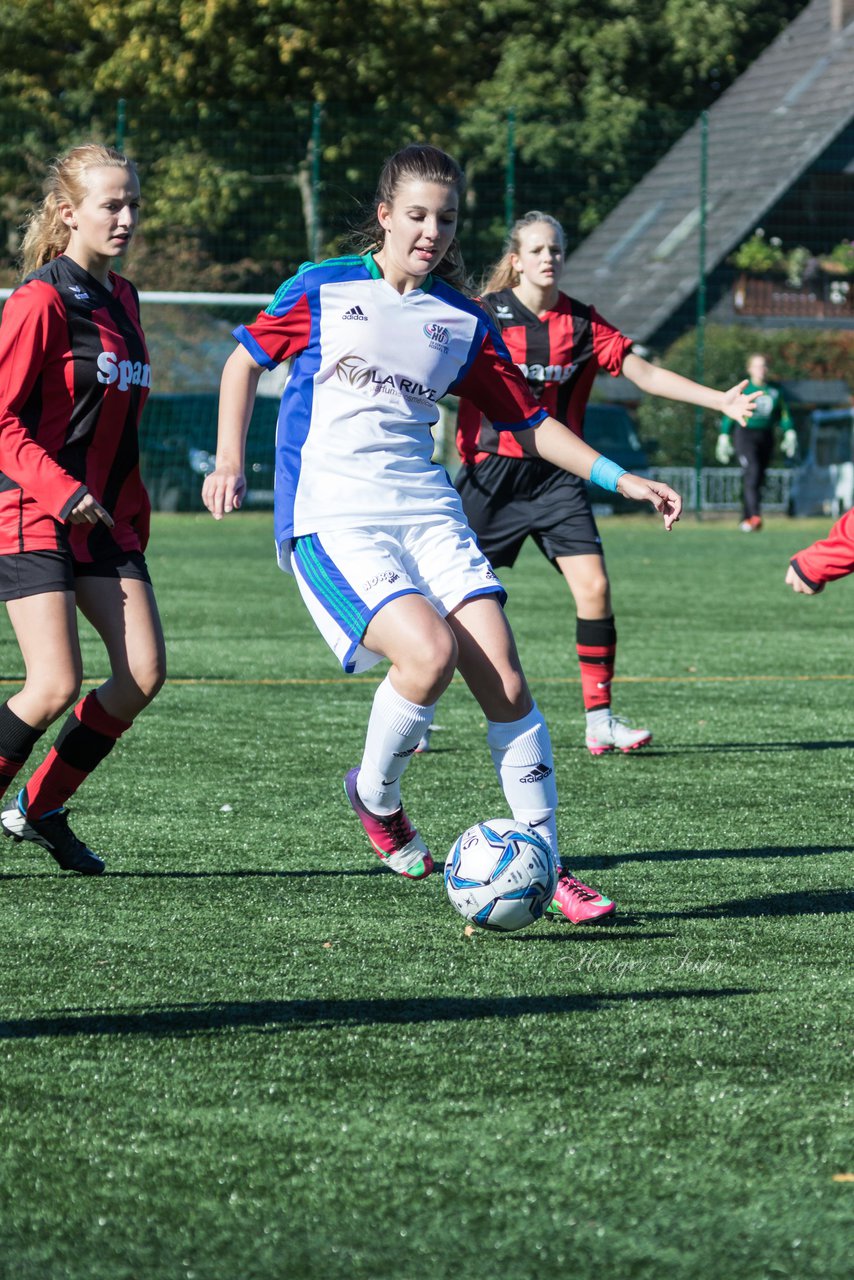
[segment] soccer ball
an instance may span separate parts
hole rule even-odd
[[[444,880],[449,899],[458,912],[473,924],[499,931],[514,931],[532,923],[539,918],[553,897],[557,884],[557,872],[549,845],[529,826],[511,819],[497,818],[476,824],[459,836],[452,847],[445,863]]]

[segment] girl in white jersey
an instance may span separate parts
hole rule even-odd
[[[651,501],[669,529],[681,514],[681,499],[669,487],[628,474],[589,447],[536,403],[488,316],[463,294],[464,272],[455,237],[463,180],[457,162],[434,147],[413,144],[390,158],[381,172],[366,253],[303,266],[253,324],[234,331],[239,345],[223,369],[216,470],[204,480],[203,501],[217,520],[240,506],[245,492],[244,445],[259,376],[264,369],[294,359],[278,423],[275,526],[280,566],[295,574],[301,594],[317,625],[347,671],[361,671],[384,658],[391,664],[373,699],[362,760],[345,778],[345,791],[378,857],[396,873],[419,880],[434,870],[430,852],[402,808],[399,781],[432,717],[436,703],[458,669],[488,718],[487,739],[498,777],[514,819],[537,826],[558,860],[555,815],[557,800],[549,732],[527,686],[503,609],[504,591],[465,522],[459,498],[443,469],[431,461],[438,400],[450,390],[477,403],[497,429],[514,431],[537,456],[633,499]],[[562,871],[550,914],[579,923],[612,914],[614,902]]]

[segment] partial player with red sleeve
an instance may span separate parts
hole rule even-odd
[[[814,595],[823,591],[826,584],[854,573],[854,509],[850,509],[833,526],[825,539],[817,541],[793,557],[790,562],[785,581],[798,594]]]
[[[586,483],[533,454],[520,439],[498,432],[476,405],[463,398],[459,407],[457,442],[462,464],[456,480],[467,518],[493,567],[512,566],[528,536],[564,576],[576,606],[576,654],[580,667],[588,749],[596,755],[616,750],[627,752],[649,744],[651,731],[632,727],[611,711],[617,639],[609,579]],[[536,400],[576,435],[583,438],[585,408],[597,373],[622,374],[647,393],[715,409],[742,423],[749,417],[755,397],[743,395],[743,383],[724,393],[708,388],[647,362],[632,351],[632,342],[588,304],[565,294],[557,286],[564,257],[564,236],[560,224],[548,214],[532,210],[513,226],[502,257],[489,275],[482,298]]]

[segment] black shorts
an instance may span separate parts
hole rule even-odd
[[[521,459],[491,455],[478,464],[463,464],[456,477],[455,484],[461,496],[466,517],[484,554],[495,567],[513,566],[526,537],[531,536],[544,555],[553,563],[559,556],[602,555],[601,541],[592,511],[587,486],[583,480],[539,459]]]
[[[75,561],[68,550],[37,550],[15,554],[0,555],[0,602],[53,592],[75,591],[76,579],[83,577],[97,577],[117,579],[136,579],[147,583],[151,582],[144,555],[136,551],[120,552],[110,557],[92,562]]]

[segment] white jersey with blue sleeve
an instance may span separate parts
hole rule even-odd
[[[388,523],[422,523],[444,513],[464,521],[459,498],[444,468],[432,461],[439,400],[448,392],[465,396],[479,406],[498,430],[520,430],[538,424],[547,414],[533,399],[493,323],[481,308],[438,278],[428,276],[421,287],[402,295],[384,280],[370,252],[306,265],[279,289],[269,307],[252,324],[235,329],[235,336],[257,363],[269,369],[288,359],[294,360],[279,410],[276,445],[275,531],[281,566],[287,568],[291,541],[295,536]]]

